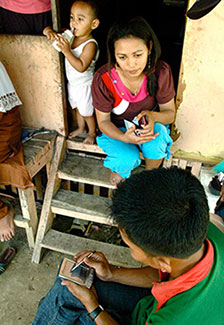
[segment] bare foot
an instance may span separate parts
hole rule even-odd
[[[94,144],[96,139],[96,135],[90,134],[88,134],[88,135],[83,142],[83,144]]]
[[[117,173],[111,172],[110,180],[111,184],[116,186],[123,180],[125,179],[122,177]]]
[[[78,128],[77,129],[73,131],[68,135],[68,139],[71,139],[78,136],[86,133],[86,129],[82,129]]]
[[[14,223],[13,219],[14,215],[14,209],[10,206],[9,210],[7,215],[1,219],[0,220],[0,239],[2,242],[10,240],[14,235]]]

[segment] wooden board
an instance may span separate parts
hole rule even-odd
[[[83,144],[83,138],[78,138],[77,136],[77,138],[69,140],[70,139],[67,139],[66,144],[67,144],[67,148],[70,149],[75,150],[88,152],[95,153],[105,154],[101,148],[96,144],[91,145],[89,144]]]
[[[66,158],[63,162],[59,169],[58,176],[63,179],[70,180],[83,183],[96,185],[109,188],[115,188],[115,186],[110,183],[110,169],[104,168],[103,164],[103,160],[91,158],[81,157],[75,154],[69,153]]]
[[[38,136],[28,141],[23,144],[24,156],[24,160],[28,171],[31,177],[31,178],[39,172],[44,166],[50,162],[52,155],[53,147],[55,138],[55,134],[44,134],[40,136]]]
[[[109,207],[111,203],[111,199],[103,197],[86,194],[69,191],[60,189],[57,193],[52,200],[51,209],[53,213],[72,217],[91,221],[99,223],[107,224],[111,225],[113,224],[111,220],[108,216],[109,216]]]
[[[17,227],[25,228],[29,228],[30,227],[29,223],[29,219],[25,219],[23,216],[21,209],[20,202],[18,198],[14,199],[9,198],[4,196],[5,195],[0,195],[0,199],[7,204],[12,206],[14,210],[15,215],[14,216],[14,222]],[[40,203],[36,203],[37,211],[37,215],[40,215],[41,208],[41,204]]]
[[[172,166],[176,166],[183,169],[187,169],[188,168],[191,172],[191,173],[197,177],[199,177],[202,164],[202,162],[198,161],[194,161],[182,159],[179,159],[177,158],[172,157],[168,159],[165,159],[163,163],[163,167],[168,168]]]
[[[126,267],[141,267],[142,264],[134,260],[131,256],[128,248],[111,244],[106,243],[90,239],[87,239],[80,237],[68,234],[62,233],[58,231],[51,229],[45,236],[41,244],[42,247],[59,252],[66,254],[73,255],[78,252],[85,249],[90,250],[94,250],[103,252],[111,264]]]
[[[58,167],[62,160],[64,156],[65,148],[65,140],[63,136],[58,136],[56,142],[56,147],[54,157],[53,157],[49,173],[49,176],[45,193],[45,195],[42,209],[37,233],[35,245],[32,258],[32,262],[39,263],[41,255],[41,243],[43,239],[45,234],[52,225],[54,216],[51,211],[50,207],[52,198],[58,190],[60,186],[60,181],[58,178],[57,173]]]

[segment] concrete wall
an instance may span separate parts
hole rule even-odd
[[[20,35],[0,35],[0,59],[6,68],[8,73],[23,104],[20,109],[23,125],[36,128],[40,128],[53,129],[59,132],[60,134],[65,135],[67,131],[67,120],[65,106],[65,93],[64,78],[61,71],[59,54],[52,46],[45,36]]]
[[[171,151],[184,155],[192,154],[199,158],[203,155],[202,160],[206,160],[212,157],[218,158],[224,158],[224,60],[224,1],[221,1],[209,14],[198,20],[191,20],[187,17],[182,62],[177,97],[178,112],[177,113],[176,125],[182,135],[173,146]],[[196,1],[193,0],[189,2],[189,7]]]
[[[175,155],[186,156],[193,156],[204,161],[224,159],[224,143],[223,139],[224,111],[224,1],[221,1],[209,14],[198,20],[191,20],[186,17],[186,29],[183,50],[182,62],[177,95],[177,103],[178,109],[176,123],[181,135],[172,147],[172,151]],[[56,130],[64,136],[67,132],[67,121],[65,105],[65,98],[64,79],[60,64],[60,56],[45,37],[26,35],[0,35],[0,58],[7,70],[23,103],[21,112],[24,125],[38,128],[43,127]],[[189,7],[196,1],[189,0]]]

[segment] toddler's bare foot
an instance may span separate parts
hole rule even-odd
[[[88,135],[83,142],[83,144],[94,144],[96,139],[96,135],[94,134],[88,134]]]
[[[123,180],[125,179],[122,177],[117,173],[112,172],[110,178],[110,180],[111,184],[116,186]]]
[[[73,131],[68,135],[68,139],[71,139],[78,136],[86,133],[86,129],[77,128],[77,129]]]
[[[13,237],[15,233],[14,232],[14,223],[13,219],[14,215],[14,209],[10,206],[9,210],[7,215],[1,219],[0,220],[0,239],[2,242],[7,241]]]

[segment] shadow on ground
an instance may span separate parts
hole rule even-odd
[[[4,273],[0,275],[0,289],[1,293],[0,298],[0,325],[26,325],[31,324],[35,316],[38,304],[40,300],[47,292],[54,282],[56,275],[58,266],[64,254],[57,253],[52,251],[46,251],[44,257],[38,265],[31,262],[32,252],[27,246],[25,231],[20,228],[16,228],[16,236],[8,243],[0,243],[0,252],[9,245],[14,247],[17,249],[17,253]]]

